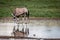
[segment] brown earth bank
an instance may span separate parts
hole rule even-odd
[[[20,37],[8,36],[0,36],[0,39],[8,39],[9,40],[10,38],[14,39],[13,38],[18,40],[18,39],[22,40],[26,40],[24,39],[29,40],[60,40],[60,38],[39,38],[27,37]]]
[[[44,17],[46,18],[42,17],[30,17],[29,20],[38,20],[36,21],[40,20],[38,21],[42,20],[46,21],[47,19],[49,21],[50,19],[52,23],[53,20],[57,21],[60,21],[60,18],[50,18]],[[13,22],[13,17],[0,17],[0,22],[4,22],[2,23],[7,22]]]
[[[43,17],[30,17],[29,20],[60,20],[60,18],[55,18]],[[0,20],[13,20],[13,17],[0,17]]]

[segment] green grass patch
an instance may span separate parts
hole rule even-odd
[[[17,7],[22,7],[26,6],[30,12],[30,16],[33,17],[48,17],[52,18],[53,17],[54,18],[55,17],[59,18],[60,16],[60,0],[1,0],[0,3],[0,17],[11,17],[11,13],[13,13],[13,10]]]

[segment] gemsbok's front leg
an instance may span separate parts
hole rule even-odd
[[[16,28],[17,30],[19,27],[19,18],[15,17],[13,18],[14,20],[14,25]],[[15,25],[16,24],[18,25]]]
[[[20,21],[19,18],[16,18],[17,22],[17,29],[19,29],[20,23],[19,25]]]

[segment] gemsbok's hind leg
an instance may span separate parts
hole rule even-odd
[[[25,32],[24,28],[28,27],[27,26],[26,14],[24,12],[22,16],[21,15],[22,19],[22,22],[23,30],[21,30]]]
[[[27,25],[28,24],[30,20],[29,19],[29,10],[27,14],[26,12],[26,27]]]
[[[29,20],[29,14],[26,13],[25,21],[27,22],[25,22],[26,26],[25,30],[27,37],[29,34],[29,30],[28,26]]]
[[[24,20],[25,28],[27,28],[27,17],[25,16],[27,16],[25,12],[24,14]]]
[[[24,32],[24,19],[22,15],[20,15],[20,18],[22,26],[22,32]]]
[[[20,25],[20,20],[17,16],[17,28],[19,31],[19,25],[20,27],[19,23]]]

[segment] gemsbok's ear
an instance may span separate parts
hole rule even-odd
[[[15,17],[12,13],[10,14],[14,17]]]

